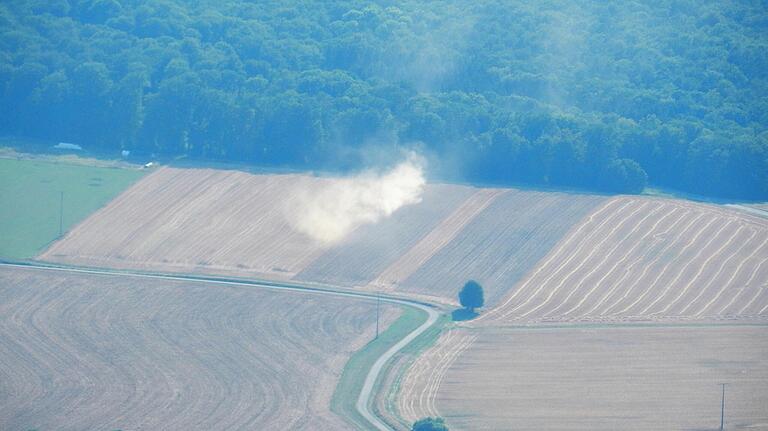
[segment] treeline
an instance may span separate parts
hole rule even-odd
[[[252,164],[340,170],[358,166],[374,153],[398,146],[418,146],[443,178],[502,184],[519,183],[618,192],[639,192],[647,183],[703,195],[768,200],[768,19],[762,2],[661,0],[656,2],[527,1],[485,0],[477,2],[408,0],[399,2],[350,0],[259,1],[105,0],[10,0],[0,3],[0,133],[77,143],[98,151],[132,150],[136,154],[244,161]]]

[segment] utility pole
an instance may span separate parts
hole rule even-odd
[[[720,431],[724,431],[724,416],[725,396],[725,388],[726,384],[725,383],[721,383],[722,388],[721,409],[721,416]]]
[[[380,294],[381,293],[377,292],[376,313],[376,334],[375,339],[378,339],[379,333],[379,318],[380,298]]]
[[[63,216],[64,196],[64,192],[60,190],[60,207],[59,228],[59,236],[60,238],[63,234]]]

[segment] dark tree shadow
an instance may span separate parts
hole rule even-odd
[[[457,309],[452,312],[451,316],[453,321],[463,321],[470,320],[478,316],[478,313],[472,310],[465,308],[460,308],[462,309]]]

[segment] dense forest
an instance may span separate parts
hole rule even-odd
[[[640,192],[646,184],[711,196],[744,199],[768,199],[768,7],[764,1],[715,1],[675,0],[605,2],[557,0],[528,1],[510,0],[453,1],[441,0],[366,1],[356,0],[235,1],[231,0],[7,0],[0,3],[0,134],[78,143],[94,151],[109,153],[127,149],[135,154],[242,162],[299,169],[348,170],[395,153],[397,148],[416,148],[429,160],[431,172],[443,179],[496,184],[524,184],[617,192]]]

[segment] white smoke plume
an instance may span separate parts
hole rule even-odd
[[[297,191],[289,201],[287,209],[288,218],[294,229],[307,235],[317,241],[328,245],[338,242],[355,229],[364,224],[375,223],[404,206],[420,202],[425,183],[423,158],[411,152],[406,159],[387,172],[366,171],[352,177],[328,179],[326,187],[310,192],[304,190]]]

